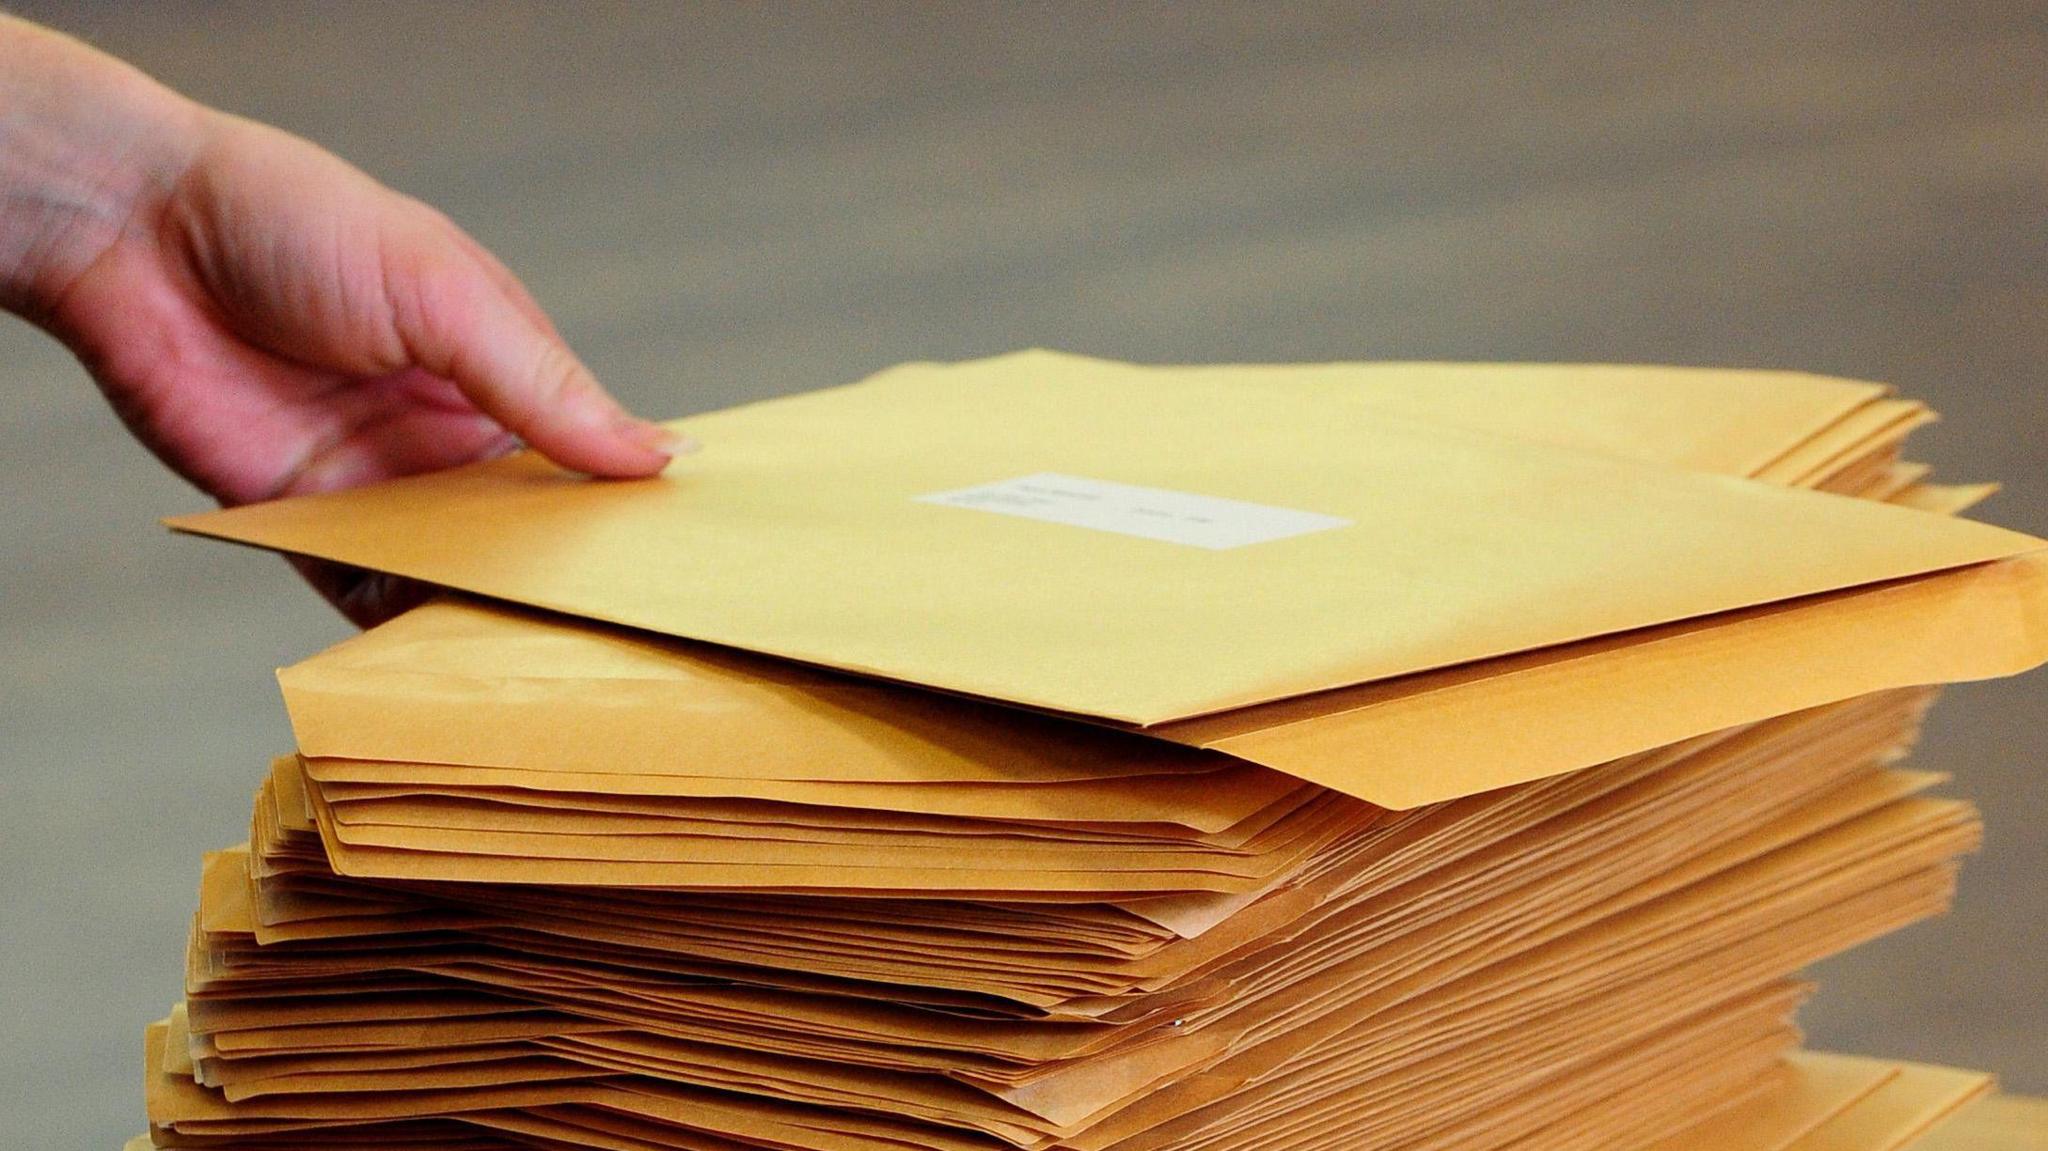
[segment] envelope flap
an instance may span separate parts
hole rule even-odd
[[[448,599],[428,604],[278,672],[298,751],[307,756],[580,773],[893,784],[1038,784],[1173,775],[1209,776],[1239,760],[1105,728],[929,693],[705,645],[673,642],[485,603]]]

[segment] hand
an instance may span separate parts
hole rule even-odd
[[[173,469],[227,505],[353,486],[504,453],[522,440],[563,466],[608,478],[652,475],[684,444],[662,428],[628,416],[580,363],[515,276],[449,220],[300,138],[190,103],[112,60],[67,39],[0,16],[0,226],[4,302],[57,336],[81,359],[131,430]],[[351,617],[365,623],[395,613],[394,585],[327,565],[301,567]]]

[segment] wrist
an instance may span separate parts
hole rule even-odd
[[[0,15],[0,307],[37,320],[46,315],[73,281],[168,194],[199,151],[207,111],[127,65],[70,38]]]

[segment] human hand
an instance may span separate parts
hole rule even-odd
[[[0,16],[0,300],[59,337],[85,364],[127,426],[169,466],[227,505],[354,486],[501,454],[522,440],[563,466],[606,478],[653,475],[687,444],[662,428],[628,416],[580,363],[515,276],[447,218],[300,138],[193,104],[111,59],[60,36]],[[300,567],[350,618],[371,623],[407,606],[413,590],[330,565]]]

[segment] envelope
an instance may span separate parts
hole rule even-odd
[[[320,778],[380,778],[368,761],[510,769],[469,775],[478,784],[602,788],[605,776],[639,775],[638,788],[758,795],[769,779],[818,803],[845,802],[966,815],[1173,822],[1214,829],[1283,788],[1276,780],[1227,773],[1201,751],[1281,772],[1396,810],[1540,778],[1754,720],[1890,688],[2010,675],[2048,661],[2048,553],[1691,621],[1149,729],[1150,741],[990,705],[476,601],[432,603],[278,673],[297,743]],[[389,778],[419,778],[419,771],[392,768]]]
[[[529,455],[364,489],[171,520],[178,529],[405,575],[499,599],[959,694],[1132,725],[1157,725],[1599,637],[2008,558],[2043,546],[2022,534],[1891,506],[1645,461],[1647,453],[1765,470],[1779,462],[1757,444],[1734,450],[1707,428],[1618,453],[1647,407],[1613,400],[1578,421],[1553,413],[1531,434],[1501,435],[1503,379],[1437,389],[1449,368],[1378,369],[1354,387],[1344,372],[1144,369],[1042,354],[960,365],[905,365],[853,386],[741,407],[679,423],[712,447],[656,480],[603,484],[570,478]],[[1812,436],[1846,442],[1789,470],[1814,476],[1895,434],[1914,414],[1849,385],[1825,386],[1789,405]],[[1413,396],[1439,389],[1441,410],[1419,418]],[[1590,430],[1565,447],[1553,429],[1573,422]],[[1570,398],[1597,386],[1581,380],[1558,393]]]
[[[1983,1099],[1990,1081],[1987,1075],[1950,1068],[1801,1050],[1790,1055],[1778,1073],[1762,1081],[1759,1090],[1723,1102],[1723,1110],[1704,1122],[1654,1145],[1649,1151],[1894,1151],[1909,1144],[1944,1151],[1968,1148],[1984,1151],[2028,1151],[2036,1145],[2048,1102],[2016,1095]],[[515,1112],[499,1112],[482,1127],[418,1125],[418,1131],[390,1130],[374,1136],[375,1147],[492,1150],[501,1146],[488,1131],[495,1127],[538,1133],[547,1130],[575,1132],[575,1111],[563,1107],[546,1112],[555,1118],[518,1119]],[[124,1151],[150,1151],[155,1145],[146,1134],[129,1141]],[[152,1050],[168,1040],[169,1023],[152,1032]],[[1667,1102],[1645,1126],[1668,1122],[1671,1110]],[[1608,1108],[1603,1115],[1627,1114],[1622,1108]]]
[[[401,544],[433,559],[614,596],[623,530],[647,530],[639,558],[724,565],[788,616],[734,615],[749,639],[709,642],[487,598],[451,596],[279,674],[298,741],[258,789],[247,846],[207,858],[180,1008],[149,1037],[151,1129],[164,1144],[468,1146],[497,1137],[553,1146],[1121,1151],[1238,1151],[1360,1145],[1546,1148],[1643,1145],[1703,1118],[1676,1146],[1889,1149],[1982,1088],[1979,1076],[1794,1057],[1800,967],[1943,909],[1981,828],[1969,805],[1925,794],[1941,777],[1897,767],[1939,682],[2018,670],[2048,656],[2048,552],[1950,517],[1986,490],[1933,486],[1900,444],[1932,414],[1875,386],[1784,374],[1564,367],[1139,368],[1035,353],[963,366],[914,365],[842,393],[728,413],[733,469],[608,489],[518,466],[480,469]],[[1142,671],[1122,698],[1051,680],[1076,639],[1028,632],[1052,611],[1034,563],[1102,573],[1128,547],[1207,557],[1135,561],[1155,603],[1071,580],[1085,607],[1128,606],[1138,619],[1100,625],[1107,651]],[[1604,559],[1536,566],[1552,597],[1604,570],[1683,591],[1590,595],[1538,619],[1492,551],[1505,540]],[[850,560],[854,589],[760,579],[783,532],[870,537],[903,554]],[[1306,578],[1340,560],[1368,580],[1436,579],[1445,614],[1396,619]],[[926,471],[1042,446],[1077,412],[1096,419],[1052,468],[922,491]],[[1401,573],[1342,544],[1375,511],[1429,529]],[[1255,624],[1303,643],[1302,618],[1359,608],[1380,634],[1339,626],[1315,662],[1278,661]],[[1751,570],[1686,536],[1699,523],[1803,576],[1760,597]],[[837,421],[870,434],[807,472],[781,434]],[[1230,591],[1237,616],[1159,641],[1137,626]],[[377,545],[415,510],[399,499],[376,531],[340,503],[338,538]],[[842,654],[791,659],[761,638],[786,623]],[[1625,489],[1645,493],[1663,531],[1608,518]],[[1162,478],[1255,477],[1257,458],[1274,488],[1200,490]],[[883,634],[937,618],[973,624],[930,645]],[[859,596],[883,605],[873,618],[804,617]],[[568,538],[491,552],[527,528],[552,521]],[[956,558],[922,522],[924,514],[961,517]],[[1001,583],[927,587],[1016,558]],[[1317,502],[1343,476],[1380,504]],[[1303,480],[1275,446],[1305,427]],[[1183,461],[1146,440],[1151,431],[1206,448]],[[876,510],[877,491],[905,477],[906,507]],[[707,536],[677,512],[708,490]],[[590,531],[562,509],[596,491]],[[819,500],[782,481],[835,476]],[[1005,553],[1010,529],[1052,542]],[[1120,459],[1149,473],[1077,472]],[[954,614],[909,615],[920,595]]]
[[[1895,1151],[1917,1141],[1957,1112],[1970,1113],[1969,1105],[1990,1089],[1991,1078],[1983,1073],[1936,1066],[1803,1050],[1788,1057],[1784,1079],[1750,1106],[1735,1107],[1708,1122],[1646,1149],[1650,1151]],[[2008,1139],[1987,1140],[1985,1147],[2018,1150],[2026,1144]],[[1924,1146],[1949,1146],[1944,1140],[1930,1138]],[[1973,1124],[1955,1123],[1957,1137]]]
[[[1310,1138],[1432,1139],[1483,1147],[1491,1123],[1531,1136],[1626,1144],[1667,1130],[1673,1105],[1695,1114],[1739,1103],[1774,1082],[1773,1065],[1796,1038],[1787,1016],[1807,990],[1784,976],[1828,953],[1942,909],[1977,823],[1966,805],[1920,795],[1936,778],[1888,766],[1911,737],[1930,692],[1864,697],[1581,771],[1403,814],[1321,849],[1317,861],[1192,934],[1158,929],[1117,905],[965,902],[933,892],[851,899],[557,886],[370,882],[336,874],[314,820],[323,797],[282,757],[259,795],[250,848],[209,857],[187,968],[188,1006],[153,1034],[152,1122],[174,1140],[388,1123],[400,1141],[451,1114],[465,1124],[599,1146],[693,1145],[703,1137],[756,1145],[1070,1148],[1079,1151],[1298,1145]],[[1083,836],[1073,842],[1077,863],[1121,840]],[[412,802],[405,793],[333,803]]]
[[[1980,1092],[1977,1100],[1944,1119],[1912,1145],[1924,1151],[2037,1151],[2048,1128],[2048,1098],[2000,1094],[1985,1096]]]
[[[703,794],[791,794],[801,775],[809,802],[960,815],[1172,821],[1212,830],[1242,816],[1262,784],[1207,760],[1022,714],[717,647],[584,624],[477,600],[433,604],[279,674],[299,745],[323,780],[418,779],[418,762],[475,769],[441,776],[470,783]],[[1867,691],[2014,673],[2048,659],[2048,555],[2028,556],[1645,629],[1143,728],[1143,734],[1271,768],[1393,809],[1512,784]],[[1033,353],[927,372],[1015,388],[1056,369],[1118,384],[1209,381],[1258,395],[1279,392],[1376,407],[1650,464],[1762,475],[1951,514],[1989,493],[1989,485],[1945,489],[1925,483],[1925,467],[1896,463],[1897,440],[1931,415],[1875,386],[1786,373],[1583,366],[1339,365],[1316,367],[1143,368]]]

